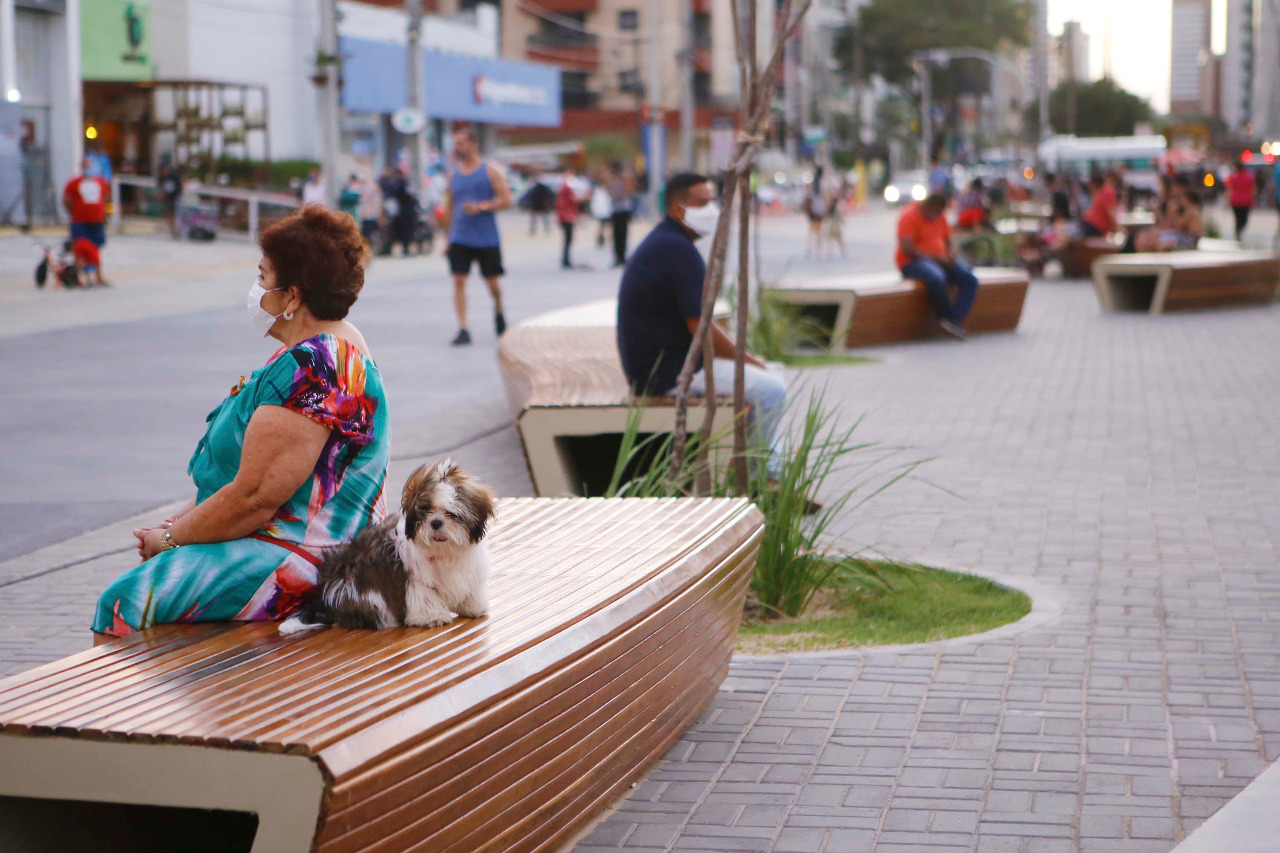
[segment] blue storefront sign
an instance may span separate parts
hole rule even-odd
[[[561,86],[559,69],[545,65],[422,51],[424,110],[429,118],[504,125],[556,127],[561,124]],[[343,61],[343,107],[352,112],[391,113],[407,104],[405,47],[399,45],[344,37],[339,41]]]

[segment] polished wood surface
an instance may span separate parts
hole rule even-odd
[[[502,500],[490,544],[495,566],[490,616],[437,628],[365,632],[336,630],[282,638],[273,623],[163,626],[0,681],[0,759],[12,738],[76,739],[145,744],[177,743],[237,751],[291,754],[319,763],[327,783],[316,840],[321,850],[544,850],[559,842],[665,749],[712,695],[727,664],[762,528],[759,513],[743,499]]]

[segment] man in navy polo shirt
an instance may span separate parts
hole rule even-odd
[[[634,393],[643,396],[674,396],[681,368],[699,322],[706,265],[694,241],[713,232],[720,214],[713,185],[702,174],[677,174],[665,185],[666,215],[634,251],[624,268],[618,299],[617,340],[622,367]],[[780,462],[774,441],[785,403],[786,385],[766,371],[765,361],[746,353],[746,400],[751,407],[759,437],[771,446],[770,473],[777,473]],[[732,390],[736,345],[717,324],[712,326],[714,380],[718,394]],[[706,394],[705,365],[700,365],[691,382],[690,395]]]

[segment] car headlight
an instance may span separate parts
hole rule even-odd
[[[912,188],[911,194],[913,199],[917,201],[923,201],[927,195],[927,191],[925,186],[921,184],[915,184]]]
[[[895,186],[889,185],[884,190],[884,197],[887,202],[892,203],[897,203],[900,199],[900,192]]]

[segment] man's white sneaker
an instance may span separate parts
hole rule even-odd
[[[939,325],[946,333],[959,340],[967,340],[967,333],[959,324],[947,319],[940,319]]]

